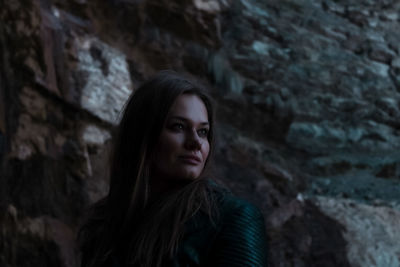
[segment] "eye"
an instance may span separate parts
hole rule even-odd
[[[201,129],[200,129],[197,131],[199,136],[202,137],[208,137],[208,135],[209,129],[205,128]]]
[[[181,123],[173,123],[170,127],[172,130],[179,131],[184,129],[184,125]]]

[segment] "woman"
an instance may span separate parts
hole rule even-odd
[[[110,171],[110,188],[108,196],[94,205],[90,216],[80,233],[80,240],[82,255],[82,266],[112,266],[116,267],[135,266],[267,266],[266,234],[263,217],[257,208],[250,204],[233,196],[209,179],[211,156],[214,146],[214,127],[213,106],[210,99],[201,87],[188,79],[170,71],[164,71],[154,76],[134,92],[127,103],[115,139]]]

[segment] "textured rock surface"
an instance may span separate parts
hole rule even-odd
[[[77,266],[73,238],[85,207],[102,197],[107,191],[107,153],[122,105],[129,94],[139,83],[158,70],[169,68],[188,73],[208,84],[218,104],[219,136],[216,158],[218,179],[238,194],[257,204],[265,212],[271,243],[270,266],[398,266],[400,261],[397,241],[396,223],[400,202],[400,37],[397,30],[400,26],[400,4],[394,0],[368,1],[215,0],[145,0],[141,1],[103,0],[17,0],[1,2],[0,14],[0,220],[0,266]]]
[[[324,213],[340,222],[345,228],[344,236],[348,244],[347,253],[349,261],[353,266],[383,266],[394,267],[400,265],[400,248],[397,243],[400,237],[400,231],[398,225],[400,217],[400,211],[398,210],[383,206],[371,206],[358,203],[351,200],[333,199],[319,197],[316,201]]]
[[[78,68],[76,75],[85,81],[80,81],[84,83],[80,100],[80,105],[85,109],[96,115],[105,121],[116,124],[118,121],[118,115],[123,105],[130,94],[132,85],[130,80],[128,68],[126,60],[123,54],[117,50],[111,48],[100,41],[93,38],[84,37],[76,41],[76,48],[78,51]]]

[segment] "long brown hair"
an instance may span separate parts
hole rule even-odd
[[[212,186],[206,181],[214,146],[214,114],[213,103],[202,87],[185,77],[170,71],[163,71],[154,76],[139,87],[131,96],[127,102],[115,138],[110,167],[110,187],[108,196],[94,205],[86,223],[81,229],[79,236],[83,258],[82,266],[105,266],[111,264],[111,258],[118,258],[123,265],[130,266],[160,266],[164,260],[171,259],[176,252],[184,231],[185,222],[200,211],[205,212],[212,221],[214,215],[217,215]],[[165,194],[154,201],[149,202],[149,178],[151,174],[151,164],[158,139],[170,108],[180,94],[194,94],[200,97],[206,106],[210,128],[208,139],[210,146],[210,152],[203,171],[200,177],[183,185],[179,189]]]

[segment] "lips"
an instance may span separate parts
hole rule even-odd
[[[180,156],[179,158],[183,160],[185,162],[193,165],[197,165],[201,163],[201,159],[199,157],[192,155],[186,155],[184,156]]]

